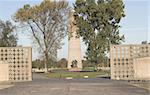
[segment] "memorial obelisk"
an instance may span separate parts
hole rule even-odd
[[[80,42],[80,38],[78,37],[77,36],[76,32],[77,28],[75,24],[74,25],[75,21],[74,16],[73,17],[74,12],[72,10],[69,15],[69,31],[71,36],[68,38],[68,66],[67,66],[69,71],[81,71],[82,70],[82,66],[81,53]]]

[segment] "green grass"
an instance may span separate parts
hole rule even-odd
[[[52,78],[64,78],[68,77],[77,78],[84,78],[84,76],[88,76],[90,78],[95,78],[101,75],[107,75],[107,72],[103,71],[99,71],[101,72],[58,72],[50,73],[46,74],[47,77]]]
[[[94,67],[84,67],[83,70],[86,70],[89,71],[87,70],[91,71],[89,70],[93,71],[94,69]]]

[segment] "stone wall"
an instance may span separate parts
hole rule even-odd
[[[136,71],[134,67],[134,64],[138,65],[139,64],[135,64],[138,63],[138,62],[135,63],[134,60],[134,59],[138,58],[149,57],[150,55],[150,45],[148,44],[142,44],[140,45],[111,45],[110,50],[110,55],[111,71],[111,79],[121,79],[125,80],[125,79],[129,80],[136,79],[135,76],[135,71]]]
[[[8,70],[9,72],[9,67],[8,63],[4,63],[3,61],[0,61],[0,81],[8,81],[9,79],[9,73]]]
[[[134,59],[134,73],[135,71],[134,76],[136,79],[150,79],[150,57],[144,57],[142,58],[138,58]]]
[[[8,73],[9,79],[7,80],[15,82],[24,81],[31,81],[32,79],[32,69],[31,71],[32,65],[32,51],[30,47],[1,47],[0,50],[0,61],[4,62],[3,63],[3,65],[9,64],[8,65]],[[0,64],[2,65],[1,62]]]

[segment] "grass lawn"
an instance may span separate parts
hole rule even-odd
[[[107,75],[109,74],[105,71],[102,71],[98,72],[53,72],[46,74],[47,77],[52,78],[64,78],[68,77],[77,78],[84,78],[84,76],[88,76],[88,78],[95,78],[100,76],[101,75]]]

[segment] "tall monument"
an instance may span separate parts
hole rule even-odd
[[[68,66],[67,66],[70,72],[71,71],[81,71],[82,69],[81,53],[80,42],[80,38],[78,38],[76,32],[77,28],[75,24],[74,26],[75,20],[73,15],[74,13],[72,10],[69,15],[70,16],[69,19],[69,32],[71,32],[70,35],[71,33],[71,37],[69,37],[68,42]]]

